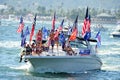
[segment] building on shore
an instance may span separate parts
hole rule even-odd
[[[92,22],[95,23],[108,24],[116,24],[117,22],[117,20],[115,16],[105,13],[100,13],[102,14],[99,14],[95,17],[92,18]]]

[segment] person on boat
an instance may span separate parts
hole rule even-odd
[[[32,53],[32,49],[29,44],[27,44],[26,49],[26,55],[30,55]]]
[[[57,51],[58,50],[59,40],[59,34],[57,30],[55,32],[54,40],[57,47]]]
[[[69,55],[72,55],[74,52],[70,46],[67,46],[67,50],[66,50]]]
[[[25,54],[26,56],[26,47],[25,49],[26,45],[25,44],[21,51],[20,55],[20,59],[19,62],[22,62],[22,58]]]
[[[65,47],[65,51],[66,51],[68,55],[75,55],[78,54],[74,52],[70,44],[69,38],[66,42]]]
[[[38,45],[36,45],[36,54],[40,55],[42,52],[43,51],[42,46]]]
[[[65,41],[66,43],[65,38],[65,36],[63,32],[63,30],[60,34],[60,42],[62,46],[62,50],[64,51],[65,45]]]
[[[72,55],[75,54],[75,53],[71,47],[70,45],[69,45],[65,47],[65,51],[66,51],[68,55]]]
[[[32,49],[32,55],[35,55],[36,53],[36,47],[35,43],[32,43],[31,47]]]
[[[36,42],[37,46],[39,43],[41,47],[42,45],[42,32],[43,31],[39,30],[36,35]]]
[[[48,44],[46,43],[45,42],[42,46],[43,51],[44,51],[48,52],[49,48]]]
[[[52,51],[53,53],[54,43],[54,35],[55,35],[53,30],[51,30],[50,35],[50,42],[52,47]]]
[[[30,55],[32,52],[32,50],[30,46],[29,45],[28,43],[27,45],[25,44],[23,49],[20,51],[22,51],[20,57],[20,61],[19,62],[23,61],[22,60],[22,57],[25,55]],[[25,61],[26,63],[26,58]]]

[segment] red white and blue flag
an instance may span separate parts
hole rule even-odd
[[[63,28],[64,19],[63,19],[59,27],[59,30],[62,30]]]
[[[23,17],[21,15],[20,21],[19,28],[18,26],[17,32],[19,33],[23,30],[24,26]]]
[[[97,32],[95,39],[96,37],[97,42],[97,46],[100,46],[101,44],[101,38],[100,31],[99,29],[98,34]]]
[[[64,19],[63,19],[59,27],[55,33],[54,38],[58,37],[60,32],[61,30],[62,32],[63,27]]]
[[[88,40],[91,36],[91,32],[90,28],[91,22],[90,15],[88,13],[88,6],[86,10],[86,15],[84,21],[82,29],[82,35],[85,40]]]
[[[56,13],[54,11],[54,16],[52,20],[52,29],[54,32],[55,28],[55,24],[56,18]]]
[[[30,41],[32,41],[32,36],[33,38],[35,28],[36,22],[36,16],[38,15],[35,15],[33,25],[32,23],[32,27],[30,35]]]

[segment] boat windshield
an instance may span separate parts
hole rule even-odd
[[[85,41],[71,41],[70,43],[71,47],[79,48],[86,49],[87,47],[87,45]]]

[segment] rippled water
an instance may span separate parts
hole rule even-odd
[[[17,22],[6,21],[2,21],[2,23],[0,26],[0,80],[120,80],[120,38],[115,38],[111,37],[110,33],[113,32],[113,31],[116,26],[117,25],[104,24],[103,26],[107,27],[108,29],[109,30],[105,32],[101,32],[102,41],[102,45],[101,46],[98,50],[98,54],[102,60],[103,64],[102,69],[98,71],[94,70],[96,71],[79,72],[69,73],[33,73],[27,72],[25,63],[19,63],[19,59],[20,45],[20,34],[16,33],[17,28],[19,23]],[[37,23],[36,30],[40,28],[40,27],[44,25],[49,27],[50,29],[51,23]],[[93,32],[92,37],[94,37],[96,33],[97,32]],[[33,23],[27,23],[28,26],[31,27],[30,25]]]

